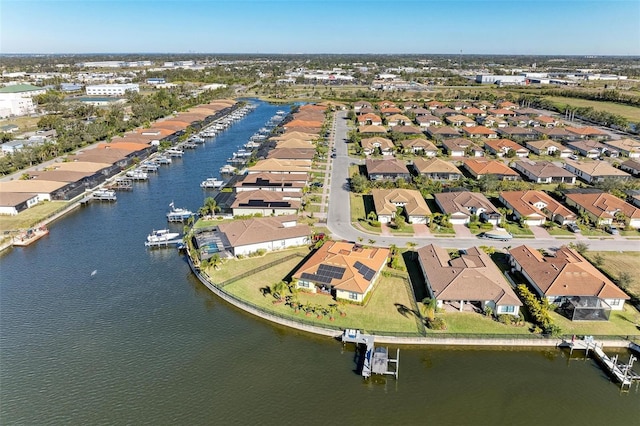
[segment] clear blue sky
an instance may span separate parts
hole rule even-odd
[[[504,1],[482,0],[463,1],[405,0],[199,0],[194,1],[134,0],[129,1],[87,0],[64,1],[52,0],[0,0],[0,53],[136,53],[140,52],[265,53],[443,53],[587,55],[640,55],[640,0],[555,0],[508,0]]]

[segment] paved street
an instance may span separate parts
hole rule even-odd
[[[411,243],[421,246],[432,243],[449,248],[463,249],[479,245],[489,245],[501,248],[526,244],[535,248],[552,249],[570,243],[574,239],[557,239],[547,236],[540,238],[513,239],[507,242],[485,240],[477,237],[445,238],[429,236],[397,237],[371,234],[355,229],[352,225],[350,219],[350,205],[348,181],[348,168],[350,164],[359,162],[348,157],[347,140],[348,127],[346,117],[347,111],[338,111],[335,115],[335,138],[336,158],[331,159],[332,174],[327,222],[327,226],[335,238],[351,241],[375,241],[374,245],[387,246],[394,244],[401,247]],[[590,250],[599,251],[640,251],[640,240],[616,239],[580,239],[588,244]]]

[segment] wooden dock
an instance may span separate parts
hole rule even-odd
[[[640,374],[636,373],[632,368],[634,363],[637,359],[634,355],[631,355],[628,363],[618,363],[618,355],[610,357],[603,351],[601,343],[599,346],[589,335],[582,339],[575,339],[559,346],[570,347],[570,355],[575,350],[585,351],[585,357],[591,352],[593,356],[607,373],[620,384],[622,390],[628,390],[634,382],[640,384]]]
[[[361,333],[360,330],[346,329],[342,336],[342,343],[354,343],[359,346],[364,346],[364,354],[362,362],[362,368],[361,373],[364,378],[369,378],[372,374],[389,375],[393,375],[397,380],[399,367],[399,349],[397,349],[396,359],[389,358],[388,353],[388,349],[383,347],[375,347],[374,342],[374,336]],[[389,369],[390,364],[394,365],[394,369]]]

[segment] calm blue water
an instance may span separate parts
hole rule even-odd
[[[170,202],[196,211],[208,193],[199,188],[200,181],[216,174],[227,158],[281,107],[262,103],[257,110],[206,146],[191,150],[129,193],[120,192],[116,203],[92,203],[50,226],[51,234],[31,247],[11,250],[0,259],[0,423],[6,424],[46,425],[51,424],[365,424],[500,425],[504,424],[613,425],[639,424],[640,395],[635,389],[623,395],[592,361],[570,360],[560,351],[509,350],[505,351],[450,348],[402,348],[399,381],[380,379],[365,383],[353,370],[353,349],[328,339],[296,332],[258,320],[217,299],[191,275],[187,265],[175,250],[147,250],[143,243],[150,230],[167,227],[166,214]]]

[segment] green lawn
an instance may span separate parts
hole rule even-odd
[[[519,334],[526,335],[531,334],[529,330],[532,326],[529,322],[521,326],[515,326],[502,324],[495,320],[478,313],[464,312],[455,313],[455,312],[441,314],[436,314],[444,319],[447,325],[447,330],[439,331],[429,331],[435,333],[451,333],[474,334]]]
[[[553,312],[551,313],[554,323],[560,327],[563,334],[590,335],[640,335],[640,313],[629,304],[625,304],[625,311],[611,311],[611,313],[609,321],[572,321],[557,313]]]
[[[565,228],[555,227],[554,227],[547,229],[547,230],[550,235],[559,236],[575,236],[575,234]]]
[[[364,206],[363,196],[360,194],[350,193],[351,215],[351,222],[356,222],[360,219],[366,219],[365,207]]]
[[[562,110],[566,106],[587,107],[591,107],[595,110],[599,110],[620,115],[631,121],[636,122],[640,121],[640,108],[627,105],[624,105],[611,102],[604,102],[582,99],[553,96],[543,96],[552,102]]]
[[[505,229],[513,235],[516,236],[520,237],[527,236],[533,236],[533,232],[528,228],[523,228],[521,227],[517,224],[508,222],[504,226]]]
[[[602,258],[602,263],[598,267],[615,280],[618,279],[621,272],[627,272],[631,273],[631,283],[626,290],[630,293],[640,297],[640,276],[637,271],[640,271],[640,252],[624,252],[604,251],[600,252],[596,251],[587,251],[584,256],[591,262],[595,264],[595,259]]]
[[[312,213],[319,213],[321,210],[321,206],[318,204],[308,204],[305,208],[305,212]]]
[[[449,228],[437,225],[435,228],[429,228],[431,233],[435,235],[455,235],[455,231],[453,228]]]
[[[65,201],[44,201],[33,207],[27,209],[14,216],[2,216],[0,219],[0,231],[4,231],[17,230],[31,227],[36,225],[54,213],[66,207],[69,203]]]

